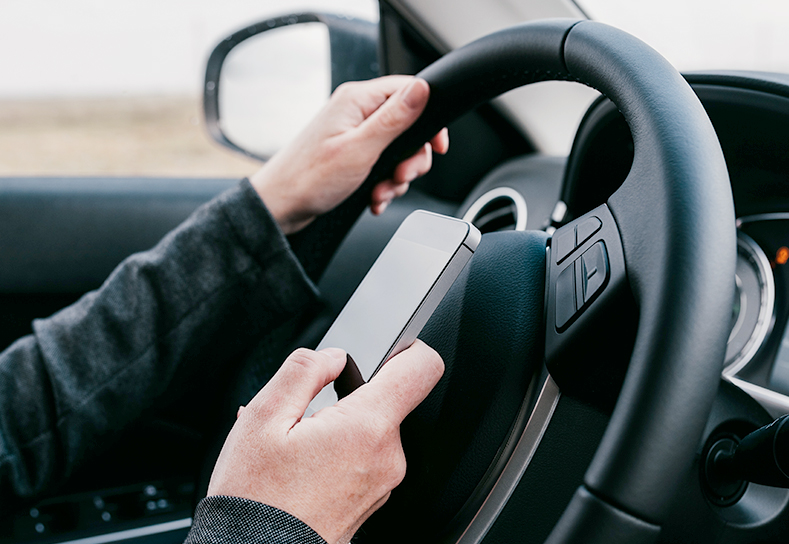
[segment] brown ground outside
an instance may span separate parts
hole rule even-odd
[[[201,99],[194,97],[122,97],[118,98],[15,100],[0,100],[0,176],[106,176],[227,177],[242,177],[253,173],[261,164],[224,148],[213,142],[203,127]]]

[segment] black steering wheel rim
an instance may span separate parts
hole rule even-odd
[[[453,119],[477,105],[513,88],[543,80],[574,80],[598,89],[618,106],[630,126],[635,146],[635,162],[627,179],[606,205],[618,230],[629,283],[639,311],[638,331],[631,360],[612,418],[584,480],[550,536],[549,542],[619,542],[650,541],[656,537],[684,471],[689,467],[717,389],[726,343],[728,319],[733,296],[736,243],[733,206],[725,164],[715,133],[699,101],[677,71],[657,53],[634,37],[599,22],[551,20],[522,25],[492,34],[447,55],[418,74],[431,85],[431,97],[423,116],[383,154],[367,182],[349,201],[292,241],[296,252],[308,262],[316,247],[335,247],[368,200],[370,189],[396,164]],[[315,259],[305,267],[318,273],[322,265]]]

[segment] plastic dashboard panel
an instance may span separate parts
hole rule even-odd
[[[3,255],[0,266],[0,344],[3,348],[19,337],[30,332],[30,319],[47,315],[72,302],[82,293],[98,287],[120,261],[132,253],[152,247],[164,234],[179,224],[197,207],[238,182],[224,179],[177,180],[150,178],[2,178],[0,182],[0,215],[5,226],[0,231],[0,249]]]
[[[9,228],[0,229],[0,246],[4,255],[0,265],[0,293],[82,292],[99,286],[116,265],[129,254],[151,247],[167,232],[184,220],[196,207],[236,184],[237,180],[216,179],[182,180],[147,178],[2,178],[0,182],[0,216]]]

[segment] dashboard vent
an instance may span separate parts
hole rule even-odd
[[[499,187],[484,194],[474,202],[463,217],[463,220],[471,222],[483,233],[512,230],[525,230],[526,226],[527,212],[526,202],[520,193],[509,187]]]

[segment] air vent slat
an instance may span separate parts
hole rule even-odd
[[[463,219],[472,223],[483,233],[512,230],[525,230],[527,210],[525,200],[517,191],[508,187],[499,187],[486,193],[476,200],[465,214]]]

